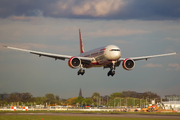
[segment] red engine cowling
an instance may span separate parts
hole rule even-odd
[[[81,60],[77,57],[71,57],[68,62],[69,67],[76,69],[77,68],[81,65]]]
[[[135,67],[135,63],[132,59],[128,58],[126,58],[123,62],[123,64],[122,65],[125,70],[131,70]]]

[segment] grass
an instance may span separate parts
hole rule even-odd
[[[101,117],[79,116],[67,116],[45,115],[14,115],[7,115],[9,114],[4,115],[3,113],[76,113],[93,114],[149,114],[166,115],[176,115],[180,116],[180,113],[150,113],[134,112],[91,112],[75,111],[0,111],[0,120],[120,120],[118,119],[125,120],[162,120],[162,119],[154,118],[131,118],[109,117]],[[164,120],[170,120],[168,119],[163,119]]]
[[[163,115],[179,115],[180,117],[180,113],[171,113],[173,112],[169,113],[161,113],[151,112],[147,113],[143,112],[110,112],[96,111],[0,111],[0,115],[2,113],[76,113],[91,114],[98,114],[96,113],[105,114],[148,114]]]
[[[88,117],[90,116],[86,117],[72,116],[51,116],[43,115],[45,116],[41,115],[8,115],[10,116],[4,115],[0,115],[0,120],[120,120],[118,119],[125,120],[162,120],[162,119],[150,118],[127,118],[111,117]],[[168,119],[163,119],[164,120],[170,120]]]

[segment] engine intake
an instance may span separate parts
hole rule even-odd
[[[128,58],[124,60],[122,65],[125,70],[131,70],[135,67],[135,63],[132,59]]]
[[[68,62],[69,67],[76,69],[77,68],[81,65],[81,60],[77,57],[71,57]]]

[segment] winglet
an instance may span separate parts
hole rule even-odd
[[[84,53],[83,42],[82,43],[81,32],[79,28],[79,36],[80,48],[80,53]]]

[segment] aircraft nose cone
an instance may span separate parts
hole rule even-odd
[[[114,61],[115,60],[119,59],[121,56],[121,52],[119,51],[117,51],[115,52],[111,55],[111,57]]]

